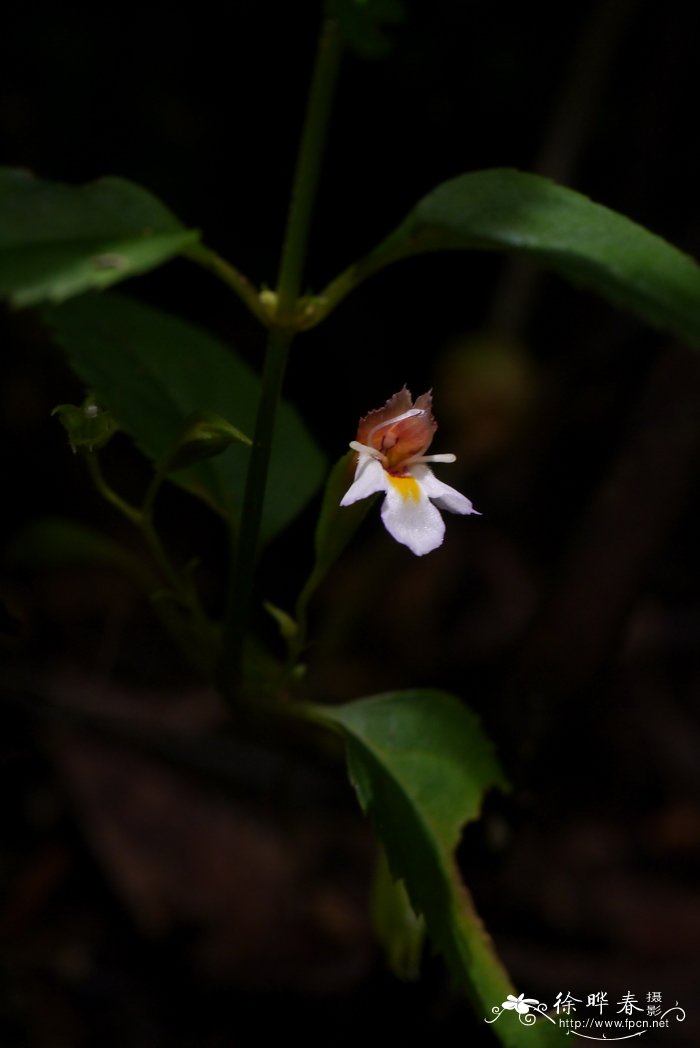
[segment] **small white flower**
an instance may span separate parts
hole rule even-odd
[[[525,998],[523,992],[517,997],[511,994],[507,994],[507,1000],[502,1003],[502,1008],[506,1010],[514,1010],[520,1014],[527,1014],[531,1006],[535,1006],[539,1004],[539,1000],[533,999]]]
[[[341,501],[340,506],[346,506],[378,492],[385,492],[385,497],[381,510],[382,520],[391,535],[419,557],[442,545],[445,525],[439,509],[459,514],[477,513],[469,499],[456,490],[437,479],[427,463],[456,461],[453,454],[424,455],[437,428],[431,409],[431,393],[422,394],[413,405],[410,392],[405,388],[390,399],[383,408],[371,412],[360,421],[357,437],[349,446],[359,454],[354,481]]]

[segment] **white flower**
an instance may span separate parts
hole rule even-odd
[[[539,1004],[539,1000],[526,998],[522,992],[517,998],[511,994],[507,994],[507,1000],[502,1003],[502,1008],[508,1010],[514,1010],[520,1014],[527,1014],[531,1006],[535,1006]]]
[[[360,421],[356,440],[349,445],[358,455],[354,481],[341,501],[340,506],[346,506],[378,492],[386,493],[381,511],[382,519],[389,533],[418,556],[426,554],[441,545],[444,537],[445,525],[439,509],[459,514],[477,513],[469,499],[456,490],[437,479],[427,463],[440,462],[451,463],[456,460],[454,454],[424,455],[437,428],[431,409],[431,393],[422,394],[413,405],[410,392],[405,388],[390,399],[383,408],[371,412]]]

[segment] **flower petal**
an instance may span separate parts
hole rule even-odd
[[[433,500],[438,508],[459,514],[481,514],[473,508],[471,501],[455,489],[436,478],[428,466],[422,465],[414,465],[410,470],[411,475],[416,479],[428,497]]]
[[[380,462],[369,455],[360,454],[356,469],[354,481],[340,502],[340,506],[348,506],[375,493],[387,490],[387,481],[385,472]]]
[[[369,412],[366,416],[360,419],[357,435],[357,439],[360,443],[367,444],[370,431],[379,424],[387,421],[409,410],[412,406],[412,396],[405,386],[400,391],[387,400],[383,407]]]
[[[417,557],[426,554],[441,545],[444,536],[445,526],[439,511],[433,506],[420,485],[413,477],[394,477],[385,473],[387,479],[386,494],[381,511],[382,519],[389,533],[400,543],[406,545]]]

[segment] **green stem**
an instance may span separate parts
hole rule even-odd
[[[318,325],[358,286],[377,272],[400,260],[424,253],[448,250],[450,246],[442,237],[434,234],[429,230],[413,232],[405,221],[395,229],[393,233],[375,248],[349,266],[337,276],[318,294],[304,297],[297,305],[297,330],[306,331]]]
[[[250,610],[273,433],[289,351],[294,335],[295,315],[306,257],[312,215],[341,53],[341,40],[336,19],[328,18],[321,29],[291,194],[276,290],[276,306],[269,335],[254,437],[248,467],[238,548],[233,563],[228,609],[224,628],[220,680],[225,695],[231,699],[240,676],[242,651]]]
[[[313,309],[308,309],[308,327],[316,326],[323,320],[361,283],[377,270],[382,267],[383,263],[375,264],[371,255],[354,263],[341,273],[324,288],[312,301]]]
[[[349,266],[336,277],[317,295],[310,295],[300,303],[298,329],[305,331],[317,326],[357,287],[376,272],[403,258],[430,249],[429,245],[424,246],[415,243],[395,248],[392,244],[383,244]]]
[[[209,270],[235,292],[258,320],[265,326],[269,326],[270,320],[270,312],[255,287],[247,277],[230,263],[204,244],[198,243],[187,249],[184,253],[190,260]]]
[[[217,639],[214,626],[203,610],[196,588],[190,576],[179,571],[171,561],[163,545],[153,522],[150,509],[144,508],[139,525],[141,533],[153,559],[167,583],[177,603],[186,614],[182,622],[166,618],[170,622],[179,641],[186,648],[190,662],[200,670],[206,678],[211,679],[216,665]]]
[[[155,500],[164,480],[164,475],[157,468],[150,482],[141,507],[142,514],[150,519],[152,518]]]
[[[96,488],[103,498],[111,504],[137,527],[141,528],[142,518],[141,511],[129,503],[120,496],[111,488],[102,475],[97,455],[92,452],[86,452],[84,456],[91,478]]]
[[[255,578],[256,559],[271,450],[271,442],[287,359],[293,335],[280,329],[272,329],[269,334],[254,439],[247,472],[242,515],[236,555],[233,564],[228,613],[224,625],[221,673],[221,683],[227,695],[239,675],[241,651],[247,625]]]
[[[97,455],[92,452],[84,455],[92,480],[100,494],[139,530],[154,561],[180,607],[189,613],[194,638],[190,633],[185,623],[175,621],[171,615],[163,618],[177,635],[179,641],[185,645],[191,662],[210,675],[214,660],[213,654],[215,645],[212,625],[202,609],[197,593],[189,578],[184,577],[171,562],[154,526],[152,518],[153,503],[163,477],[157,474],[151,484],[140,509],[123,499],[108,483],[102,473]]]
[[[312,212],[320,175],[321,163],[341,55],[341,41],[338,23],[334,18],[327,18],[321,29],[290,201],[277,285],[279,319],[283,320],[294,309],[301,284],[309,236]]]

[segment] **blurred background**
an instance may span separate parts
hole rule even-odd
[[[687,1009],[688,1019],[658,1044],[695,1045],[699,1034],[697,876],[700,863],[698,512],[700,365],[691,351],[561,280],[499,256],[458,253],[414,258],[377,275],[296,344],[286,389],[331,462],[346,450],[359,418],[406,383],[416,396],[432,385],[440,428],[433,449],[459,454],[445,479],[471,496],[482,517],[449,520],[445,546],[421,560],[391,542],[374,511],[316,599],[308,680],[313,699],[333,702],[413,684],[450,687],[479,712],[503,756],[514,790],[489,800],[484,820],[466,832],[460,858],[466,880],[520,991],[537,998],[655,992]],[[215,699],[182,662],[133,585],[113,571],[22,557],[22,534],[34,520],[63,513],[137,549],[138,540],[95,492],[50,410],[85,392],[30,312],[1,315],[0,459],[3,483],[0,649],[5,679],[0,715],[0,1045],[39,1048],[234,1046],[301,1027],[312,1043],[346,1043],[368,1029],[492,1042],[430,956],[418,990],[388,974],[367,917],[375,845],[332,754],[322,760],[275,740],[233,736]],[[700,256],[697,47],[699,15],[692,5],[611,0],[569,4],[412,3],[381,58],[347,57],[342,72],[308,265],[308,288],[315,291],[396,225],[413,203],[439,182],[468,170],[508,165],[551,175]],[[256,282],[273,285],[320,6],[246,1],[221,10],[93,6],[74,12],[43,2],[14,7],[0,41],[0,160],[76,184],[112,173],[145,185]],[[178,260],[124,290],[211,329],[258,367],[264,336],[242,306],[205,274]],[[158,518],[173,554],[183,561],[204,550],[198,576],[209,608],[219,611],[226,544],[220,523],[184,493],[165,489]],[[289,608],[310,567],[315,503],[264,557],[259,596]],[[120,435],[105,452],[105,471],[126,495],[144,491],[149,467]],[[259,628],[273,650],[278,640],[261,614]]]

